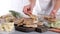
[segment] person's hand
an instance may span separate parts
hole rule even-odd
[[[54,17],[55,19],[56,17],[56,10],[52,10],[52,13],[51,11],[50,16]]]
[[[26,5],[28,6],[24,6],[23,11],[26,15],[32,14],[33,7],[30,5]]]

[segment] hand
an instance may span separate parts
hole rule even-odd
[[[56,17],[56,10],[52,10],[52,13],[51,11],[50,16],[54,17],[55,19]]]
[[[30,5],[26,5],[28,6],[24,6],[23,11],[26,15],[32,14],[33,7]]]

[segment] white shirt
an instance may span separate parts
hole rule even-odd
[[[54,2],[50,0],[36,0],[36,4],[34,9],[33,14],[37,14],[37,15],[40,14],[48,14],[49,15],[52,10],[54,6]],[[34,13],[34,12],[35,12],[36,13]]]

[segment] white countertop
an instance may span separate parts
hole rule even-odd
[[[9,34],[60,34],[58,33],[57,33],[49,31],[43,33],[33,32],[28,33],[16,31],[14,32]]]

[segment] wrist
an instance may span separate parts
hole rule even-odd
[[[32,4],[29,5],[33,8],[35,5],[33,2]]]

